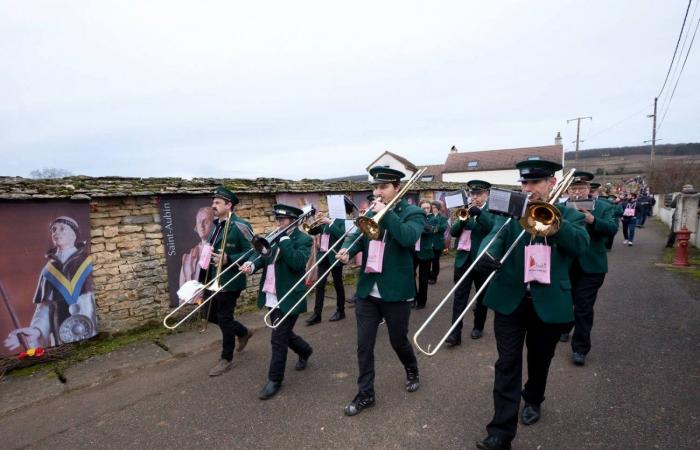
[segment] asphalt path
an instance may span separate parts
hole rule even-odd
[[[469,340],[472,316],[469,312],[461,347],[443,350],[434,357],[419,356],[421,387],[415,394],[404,391],[404,370],[391,348],[384,324],[380,326],[376,350],[376,406],[355,417],[344,417],[343,407],[356,393],[356,328],[353,307],[344,321],[326,322],[332,313],[334,300],[328,297],[323,323],[308,328],[301,316],[295,330],[315,348],[306,371],[293,371],[296,356],[290,351],[283,388],[275,398],[263,402],[256,397],[266,378],[270,352],[269,331],[263,327],[261,313],[246,314],[239,320],[258,329],[245,351],[235,354],[233,369],[221,377],[209,378],[206,373],[219,357],[215,346],[185,358],[169,358],[153,366],[112,377],[109,381],[77,389],[0,416],[2,448],[346,448],[474,448],[474,442],[486,436],[485,427],[493,414],[492,391],[496,348],[490,311],[483,339]],[[560,344],[551,367],[541,422],[531,427],[520,426],[513,448],[536,449],[658,448],[663,449],[700,449],[700,284],[691,278],[656,266],[665,242],[664,229],[656,222],[639,231],[634,247],[623,246],[620,234],[609,256],[611,270],[597,300],[592,350],[584,367],[573,366],[569,344]],[[438,283],[430,287],[427,309],[411,313],[411,336],[452,285],[452,259],[445,258]],[[423,342],[435,342],[448,326],[450,306],[426,333]]]

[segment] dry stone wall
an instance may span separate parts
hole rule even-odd
[[[320,209],[325,210],[325,194],[369,190],[366,183],[325,183],[318,180],[293,181],[264,179],[252,180],[208,180],[95,178],[77,177],[67,179],[42,181],[0,177],[0,201],[20,201],[50,199],[90,200],[91,250],[94,261],[93,277],[96,288],[96,303],[100,331],[110,333],[125,332],[159,320],[168,312],[169,295],[164,240],[160,220],[159,202],[162,195],[209,195],[216,186],[223,184],[239,193],[240,202],[236,209],[236,214],[252,223],[255,233],[266,233],[276,228],[272,211],[277,193],[292,192],[315,192],[321,194]],[[423,183],[419,188],[421,198],[434,199],[434,190],[452,190],[462,187],[453,183]],[[242,295],[239,305],[244,305],[256,300],[260,274],[249,278],[248,288]]]

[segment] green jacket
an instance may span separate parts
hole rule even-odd
[[[382,274],[369,274],[365,273],[369,240],[364,234],[354,245],[350,246],[359,234],[359,230],[347,239],[342,247],[349,248],[350,259],[359,252],[363,253],[357,288],[357,297],[366,299],[376,282],[382,300],[389,302],[404,301],[414,298],[416,294],[412,253],[426,223],[426,215],[420,208],[408,204],[405,199],[401,199],[392,210],[386,213],[380,223],[380,238],[386,234]],[[375,214],[370,212],[367,217],[371,217]]]
[[[421,233],[420,240],[420,248],[418,252],[416,252],[416,257],[420,260],[433,260],[434,258],[433,246],[434,242],[434,233],[431,231],[426,231],[425,226]]]
[[[288,239],[281,240],[275,247],[270,256],[255,260],[255,271],[263,267],[262,276],[260,282],[257,306],[262,309],[266,302],[266,293],[262,291],[269,264],[274,263],[276,296],[279,301],[306,272],[306,265],[311,253],[312,239],[296,227]],[[278,308],[285,314],[290,311],[291,307],[300,299],[307,289],[306,285],[302,281],[281,304]],[[294,309],[293,314],[299,314],[307,311],[306,299]],[[257,255],[251,259],[256,259]]]
[[[478,254],[479,249],[483,240],[491,231],[494,224],[495,216],[488,212],[488,201],[484,206],[481,214],[477,217],[471,217],[466,221],[456,219],[451,228],[450,233],[452,237],[456,238],[456,247],[463,230],[471,230],[471,251],[457,250],[455,261],[455,268],[459,268],[472,263],[474,259]]]
[[[429,214],[428,217],[428,221],[435,229],[433,235],[433,250],[445,250],[445,239],[444,234],[448,227],[448,222],[446,217],[440,214],[436,215]]]
[[[251,243],[240,229],[247,229],[246,234],[252,237],[253,231],[250,223],[232,214],[231,219],[232,221],[228,230],[225,248],[225,252],[227,256],[227,263],[222,266],[222,272],[246,252],[252,248]],[[227,285],[223,290],[225,292],[240,291],[246,288],[246,276],[242,273],[232,282],[226,285],[230,280],[240,272],[236,268],[231,268],[222,274],[219,283],[222,286]],[[215,252],[219,252],[221,248],[223,237],[223,229],[226,225],[224,221],[220,223],[218,219],[215,219],[213,228],[208,238],[209,243],[219,227],[223,227],[212,245]],[[202,280],[204,272],[200,272],[200,282],[205,282],[210,281],[216,276],[216,266],[212,261],[206,273],[206,279]],[[239,266],[245,261],[240,261]]]
[[[324,224],[323,226],[312,229],[309,233],[311,235],[318,235],[329,234],[329,248],[331,248],[345,232],[345,221],[340,219],[334,219],[331,224]],[[322,256],[325,252],[318,250],[317,257]],[[336,251],[340,248],[336,247]]]
[[[578,257],[578,262],[584,273],[607,273],[608,269],[606,244],[611,236],[615,236],[618,230],[618,220],[615,216],[615,206],[607,202],[596,200],[594,208],[591,212],[595,219],[592,225],[586,223],[585,227],[588,232],[590,239],[590,244],[588,250]]]
[[[547,285],[534,282],[529,283],[535,309],[541,320],[546,323],[566,323],[574,320],[569,270],[574,258],[584,254],[589,244],[589,236],[584,226],[585,222],[584,215],[572,208],[556,205],[562,214],[562,221],[560,229],[556,234],[547,238],[547,242],[551,247],[551,284]],[[484,304],[502,314],[509,315],[519,306],[527,291],[527,286],[524,282],[524,247],[530,244],[530,236],[526,233],[521,239],[500,270],[496,273],[487,289]],[[523,229],[518,220],[512,220],[501,233],[490,248],[489,253],[496,258],[500,259]],[[498,217],[490,234],[482,240],[483,248],[506,218]],[[532,240],[533,243],[543,243],[545,238],[537,237]]]

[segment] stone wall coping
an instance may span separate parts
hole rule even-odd
[[[224,185],[235,192],[245,194],[260,194],[284,192],[358,192],[371,190],[371,185],[365,182],[337,181],[328,181],[313,179],[290,180],[275,178],[236,179],[196,178],[191,179],[175,178],[147,178],[74,176],[54,179],[34,179],[0,176],[0,199],[7,200],[56,199],[89,200],[93,198],[118,197],[146,197],[166,195],[178,195],[193,196],[210,195],[217,186]],[[466,187],[463,182],[417,182],[414,191],[453,191]]]

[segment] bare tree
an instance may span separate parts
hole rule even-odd
[[[30,173],[30,177],[36,179],[53,179],[67,177],[72,175],[72,173],[64,169],[56,168],[44,168],[40,170],[34,170]]]
[[[700,184],[700,162],[689,159],[687,160],[664,160],[655,162],[654,167],[648,171],[647,182],[654,193],[666,193],[679,192],[684,184],[692,184],[697,188]]]

